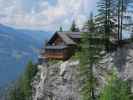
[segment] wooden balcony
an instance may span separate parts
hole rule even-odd
[[[60,60],[64,60],[68,59],[68,55],[67,52],[68,54],[67,47],[68,46],[47,46],[45,49],[45,53],[42,55],[46,58],[44,59],[53,60],[51,59]]]
[[[62,53],[56,53],[52,52],[54,53],[50,52],[52,53],[45,52],[44,56],[45,56],[46,59],[53,59],[62,60],[66,60],[66,57],[65,53],[61,52]]]

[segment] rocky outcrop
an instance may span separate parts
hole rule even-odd
[[[33,87],[33,100],[81,100],[80,91],[80,87],[82,82],[79,79],[79,61],[77,61],[70,60],[63,62],[59,62],[55,64],[51,65],[46,64],[38,65],[39,72],[38,73],[35,78],[34,82],[32,83]],[[130,80],[131,83],[133,80],[133,44],[127,44],[122,47],[119,47],[115,52],[108,54],[105,56],[103,58],[97,66],[94,66],[94,73],[97,80],[97,84],[96,93],[99,94],[100,90],[101,89],[102,89],[107,82],[106,79],[114,67],[117,72],[119,77],[124,80]]]
[[[40,70],[40,71],[36,77],[36,81],[33,82],[34,89],[33,100],[80,100],[79,89],[79,82],[77,76],[76,76],[78,73],[77,67],[79,63],[78,61],[67,61],[63,63],[58,63],[50,66],[45,64],[44,65],[40,65],[38,66]]]

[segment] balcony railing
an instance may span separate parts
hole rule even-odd
[[[57,53],[51,52],[45,52],[44,56],[46,57],[44,58],[51,59],[65,59],[65,53],[61,52],[55,52]]]

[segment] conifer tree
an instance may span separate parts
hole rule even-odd
[[[37,72],[37,66],[32,63],[32,61],[29,61],[29,62],[24,73],[20,79],[16,82],[14,86],[10,91],[9,96],[9,100],[32,100],[32,96],[31,98],[32,94],[32,88],[31,83],[33,79],[34,75],[35,76]]]
[[[117,17],[118,15],[118,40],[121,41],[122,40],[122,36],[123,26],[123,19],[124,5],[124,0],[118,0],[117,4],[118,10]]]
[[[76,26],[75,21],[73,21],[70,29],[72,32],[76,31]]]
[[[101,58],[102,57],[101,52],[103,50],[102,43],[103,45],[102,40],[103,39],[99,39],[101,38],[97,37],[95,33],[84,33],[82,37],[81,50],[79,58],[80,58],[80,71],[83,84],[82,85],[82,89],[81,93],[83,96],[83,100],[96,100],[95,89],[95,85],[96,81],[94,75],[94,66],[96,66]]]
[[[29,61],[28,66],[27,64],[26,70],[22,78],[21,82],[24,93],[26,100],[31,100],[32,90],[31,81],[32,83],[33,78],[36,74],[37,73],[37,69],[36,65],[33,64],[32,61]]]
[[[91,11],[90,16],[89,20],[85,23],[85,25],[83,26],[83,30],[88,32],[92,32],[92,33],[96,32],[95,21],[94,23],[93,13]]]
[[[114,16],[115,10],[114,11],[115,6],[114,5],[116,1],[114,0],[100,0],[98,3],[98,7],[97,5],[98,9],[98,15],[96,17],[96,23],[98,31],[100,34],[104,34],[104,39],[105,43],[104,43],[106,47],[106,49],[107,51],[110,47],[110,43],[109,45],[110,41],[110,38],[112,33],[113,33],[115,26],[114,20]]]
[[[80,43],[81,50],[79,54],[80,64],[80,72],[82,81],[83,81],[81,93],[83,96],[83,100],[96,100],[95,91],[95,84],[96,80],[95,79],[93,71],[94,73],[94,66],[96,66],[101,58],[102,57],[101,50],[102,52],[104,48],[103,43],[102,34],[98,35],[95,31],[95,25],[94,23],[92,14],[90,14],[90,18],[86,24],[85,24],[88,29],[89,32],[86,32],[82,34],[81,45]]]
[[[73,21],[71,27],[70,26],[70,31],[74,32],[78,32],[79,30],[79,29],[76,25],[75,21]]]
[[[123,19],[124,13],[124,11],[125,13],[127,9],[130,4],[133,3],[133,1],[131,0],[119,0],[117,1],[117,5],[118,13],[117,11],[118,21],[118,40],[120,40],[120,42],[123,38],[122,34],[123,32],[124,27],[122,26],[124,26],[123,23],[124,17]]]
[[[16,82],[12,84],[14,85],[11,87],[10,87],[8,95],[7,100],[25,100],[24,90],[23,92],[22,88],[22,84],[21,81],[22,83],[21,79]]]
[[[63,28],[61,26],[59,30],[61,32],[63,32]]]
[[[100,100],[132,100],[133,98],[133,94],[131,93],[131,89],[130,85],[128,81],[124,81],[120,79],[114,74],[115,75],[112,75],[110,79],[109,78],[108,83],[104,88],[100,96]]]

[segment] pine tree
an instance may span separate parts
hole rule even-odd
[[[90,16],[89,20],[85,23],[85,25],[83,26],[83,30],[88,32],[92,32],[92,33],[96,32],[95,21],[94,23],[93,13],[91,11]]]
[[[61,26],[59,30],[61,32],[63,32],[63,28]]]
[[[23,90],[22,92],[22,87],[21,86],[23,85],[20,85],[21,81],[20,80],[18,81],[12,84],[14,85],[11,87],[10,86],[9,92],[7,98],[7,100],[25,100],[25,96]]]
[[[133,98],[132,99],[133,96],[131,92],[131,88],[129,82],[128,81],[124,81],[118,78],[117,77],[116,75],[112,75],[110,79],[109,78],[108,83],[103,90],[100,96],[100,100],[132,100]]]
[[[80,46],[81,50],[79,53],[80,65],[80,72],[81,76],[80,74],[83,83],[82,86],[81,94],[83,95],[83,100],[96,100],[95,91],[95,84],[96,82],[95,77],[93,71],[94,73],[94,66],[96,66],[101,58],[102,58],[103,55],[101,53],[104,49],[103,41],[103,37],[101,36],[104,34],[97,34],[96,31],[95,23],[93,18],[93,14],[91,12],[90,17],[90,19],[86,22],[84,26],[88,31],[83,33],[82,36],[81,42]]]
[[[123,34],[123,19],[124,13],[131,2],[133,2],[132,0],[100,0],[100,2],[98,2],[98,9],[99,7],[98,12],[99,12],[97,16],[97,27],[100,33],[106,34],[104,35],[105,37],[105,45],[109,45],[108,42],[109,44],[108,40],[109,42],[112,33],[116,33],[116,30],[118,30],[117,33],[117,38],[118,36],[117,40],[120,41],[123,39],[122,32]],[[108,46],[107,47],[108,49]]]
[[[117,11],[118,21],[118,39],[120,42],[123,38],[122,34],[123,36],[122,32],[123,33],[124,26],[123,23],[124,17],[123,19],[124,13],[124,11],[125,13],[127,9],[130,4],[133,3],[133,1],[131,0],[119,0],[117,1],[117,5],[118,13]]]
[[[73,21],[70,29],[72,32],[76,31],[76,26],[75,21]]]
[[[21,86],[24,92],[24,93],[26,100],[31,100],[32,90],[31,81],[32,83],[33,78],[36,74],[37,73],[37,69],[36,65],[33,64],[32,61],[29,61],[28,66],[27,64],[26,70],[21,80],[21,83],[19,83],[23,86]]]
[[[122,40],[122,36],[123,26],[123,19],[124,5],[124,0],[118,0],[117,4],[118,8],[118,14],[117,12],[118,20],[118,40],[121,41]]]
[[[37,66],[32,63],[32,61],[29,61],[29,62],[24,73],[21,77],[14,85],[14,86],[10,91],[9,96],[9,100],[32,100],[32,96],[31,98],[32,94],[32,88],[31,83],[33,79],[37,72]]]
[[[106,50],[110,49],[110,40],[111,36],[114,31],[115,27],[114,19],[115,9],[114,11],[115,5],[114,7],[115,1],[116,0],[100,0],[100,2],[98,2],[98,7],[97,5],[98,9],[98,15],[96,17],[96,21],[97,29],[100,34],[104,34],[104,39],[105,43],[104,43],[106,47]]]
[[[95,85],[96,81],[94,75],[93,71],[94,72],[93,68],[94,70],[94,66],[96,66],[101,58],[102,57],[101,52],[103,50],[102,43],[103,45],[102,40],[103,39],[99,39],[101,38],[97,37],[95,33],[84,33],[82,37],[81,50],[79,58],[80,58],[80,71],[81,75],[80,75],[82,79],[83,84],[82,85],[82,89],[81,93],[83,96],[83,100],[96,100],[95,91]]]
[[[79,29],[76,25],[75,21],[73,21],[71,27],[70,26],[70,31],[74,32],[78,32],[79,30]]]
[[[93,15],[91,12],[90,17],[90,18],[86,24],[85,22],[85,28],[89,31],[84,33],[83,32],[80,46],[81,50],[79,54],[80,64],[80,72],[83,83],[81,93],[83,96],[83,100],[96,100],[95,91],[95,83],[96,81],[94,75],[94,70],[93,70],[95,65],[97,65],[102,56],[101,54],[101,50],[102,52],[104,48],[103,43],[102,34],[97,34],[95,30],[95,24],[93,19]]]

